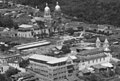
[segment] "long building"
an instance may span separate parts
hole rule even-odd
[[[66,78],[68,81],[72,81],[76,80],[75,76],[78,70],[77,58],[74,56],[66,56],[57,58],[57,57],[48,56],[35,54],[33,55],[29,58],[30,62],[30,64],[29,69],[30,69],[35,72],[39,74],[39,77],[40,81],[64,81]]]
[[[101,42],[99,39],[100,38],[97,38],[95,46],[90,47],[92,46],[87,46],[83,48],[79,48],[79,47],[76,49],[78,53],[77,56],[78,57],[80,61],[79,66],[79,70],[85,69],[85,68],[98,65],[105,67],[103,66],[108,67],[113,67],[111,63],[110,65],[110,61],[112,57],[111,52],[110,54],[109,43],[107,39],[105,39],[105,40],[102,47]]]
[[[33,48],[42,46],[49,45],[51,43],[48,41],[44,40],[42,41],[41,41],[29,43],[18,45],[17,45],[14,47],[18,50],[23,50]]]

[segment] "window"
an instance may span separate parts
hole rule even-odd
[[[96,59],[96,62],[98,62],[98,59]]]
[[[93,62],[94,64],[94,59]]]
[[[101,59],[100,57],[100,61],[101,63]]]
[[[105,57],[103,57],[103,60],[105,60]]]

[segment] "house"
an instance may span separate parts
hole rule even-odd
[[[9,66],[8,65],[0,64],[0,74],[4,74],[9,68]]]
[[[37,25],[33,25],[23,24],[21,25],[20,25],[18,30],[16,31],[18,31],[17,36],[20,37],[33,38],[35,36],[33,35],[40,34],[43,32],[42,28],[41,30]],[[44,32],[48,34],[50,32],[46,29],[47,30],[44,29],[44,31]]]

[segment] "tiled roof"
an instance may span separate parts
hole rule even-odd
[[[86,50],[82,51],[79,53],[78,54],[78,55],[83,56],[92,55],[96,54],[101,53],[104,51],[103,48],[98,49],[96,48],[97,49]]]

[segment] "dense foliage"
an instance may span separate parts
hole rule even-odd
[[[59,2],[62,8],[62,10],[64,13],[74,17],[75,15],[78,19],[78,20],[91,23],[109,24],[114,25],[120,26],[120,2],[117,2],[120,0],[102,0],[104,2],[100,2],[102,1],[100,0],[59,0]],[[15,2],[20,3],[26,5],[38,6],[41,10],[43,10],[45,6],[45,3],[48,2],[50,7],[51,7],[51,10],[54,10],[54,8],[56,0],[33,0],[35,1],[31,0],[14,0]]]
[[[0,16],[0,26],[3,27],[7,27],[12,28],[14,25],[13,21],[10,17],[6,16]]]

